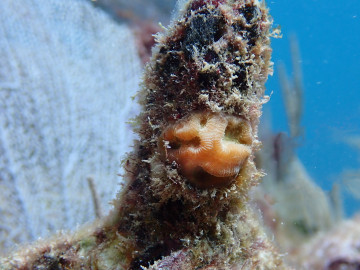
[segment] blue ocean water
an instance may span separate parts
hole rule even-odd
[[[294,34],[299,42],[303,75],[304,93],[304,112],[302,123],[305,133],[301,144],[296,151],[311,176],[324,190],[329,191],[335,182],[341,183],[341,174],[348,169],[360,171],[360,152],[346,143],[346,139],[351,136],[360,136],[360,0],[339,1],[317,0],[299,1],[278,0],[266,2],[274,19],[274,24],[281,26],[283,37],[272,41],[275,70],[274,76],[270,78],[267,84],[268,94],[273,91],[272,99],[265,107],[271,107],[272,125],[275,132],[288,130],[277,72],[279,60],[284,61],[289,75],[291,75],[291,58],[289,42],[289,37]],[[344,192],[344,205],[347,215],[351,215],[355,212],[360,210],[360,202]]]

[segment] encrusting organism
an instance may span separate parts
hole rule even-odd
[[[257,185],[263,173],[256,168],[253,154],[259,149],[260,143],[256,137],[267,77],[272,72],[271,65],[270,30],[272,22],[264,3],[256,0],[192,0],[185,4],[179,15],[163,33],[158,34],[152,57],[145,71],[142,91],[138,94],[143,110],[135,121],[135,130],[139,136],[133,150],[124,162],[127,184],[115,200],[112,212],[90,228],[81,230],[72,237],[23,252],[23,256],[16,255],[6,261],[7,265],[15,265],[19,268],[50,267],[80,269],[287,269],[281,256],[266,235],[257,214],[248,202],[248,193],[251,187]]]
[[[206,113],[194,113],[187,119],[180,120],[173,125],[168,127],[160,138],[160,142],[164,159],[175,162],[179,167],[183,175],[190,181],[198,186],[206,187],[226,185],[237,176],[250,154],[252,149],[248,146],[252,143],[251,130],[249,124],[235,117],[218,114],[214,114]]]

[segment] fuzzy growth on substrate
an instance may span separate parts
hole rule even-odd
[[[257,137],[257,131],[267,77],[271,73],[270,20],[265,4],[256,0],[194,0],[187,3],[177,18],[164,33],[158,34],[152,58],[146,68],[142,90],[139,94],[143,110],[137,119],[136,131],[140,138],[136,143],[134,151],[124,160],[127,185],[114,201],[114,210],[92,227],[79,230],[74,236],[58,238],[19,252],[3,262],[3,269],[218,269],[286,269],[279,254],[265,235],[258,217],[248,203],[248,190],[257,184],[262,175],[255,166],[254,155],[260,144]]]
[[[128,157],[127,165],[129,185],[117,205],[120,214],[118,230],[121,234],[130,234],[136,245],[136,255],[131,264],[131,269],[161,264],[159,260],[173,257],[181,251],[184,258],[191,258],[190,269],[210,265],[226,269],[236,265],[252,268],[259,266],[269,269],[281,268],[281,260],[264,234],[254,214],[247,204],[247,194],[250,188],[258,183],[261,173],[255,168],[254,153],[259,147],[257,128],[263,102],[264,84],[271,70],[269,38],[271,23],[264,3],[253,1],[198,0],[189,2],[184,8],[180,15],[164,33],[158,35],[152,58],[146,69],[143,90],[139,95],[144,109],[138,119],[137,131],[140,136],[136,152]]]

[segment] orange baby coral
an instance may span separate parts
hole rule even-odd
[[[252,141],[250,125],[244,120],[240,118],[223,114],[207,113],[194,113],[187,118],[176,123],[168,127],[164,132],[160,139],[164,154],[167,159],[178,164],[183,175],[194,184],[201,188],[209,187],[222,186],[231,182],[239,173],[242,167],[251,153],[251,147]]]

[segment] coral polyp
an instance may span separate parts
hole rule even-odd
[[[188,118],[183,119],[168,127],[160,138],[160,144],[166,158],[171,162],[176,162],[180,167],[182,174],[193,183],[200,187],[207,187],[222,186],[228,184],[236,178],[251,152],[251,127],[246,121],[239,118],[218,113],[200,113],[191,114]]]

